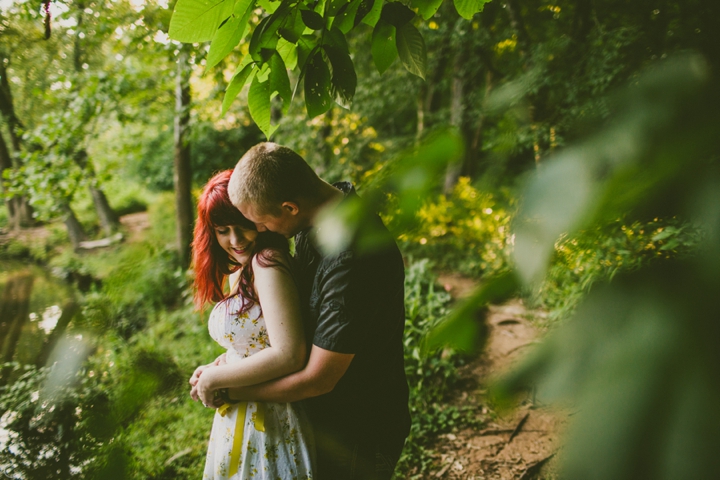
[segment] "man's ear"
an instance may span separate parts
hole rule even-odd
[[[294,216],[298,215],[299,211],[299,207],[297,203],[287,201],[282,203],[281,208],[285,211]]]

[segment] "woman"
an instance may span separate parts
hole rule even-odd
[[[261,383],[302,369],[306,360],[306,348],[301,319],[299,296],[293,279],[287,241],[284,237],[270,232],[257,232],[253,223],[244,218],[228,199],[227,185],[233,170],[226,170],[212,177],[200,195],[193,247],[195,273],[195,303],[200,310],[208,302],[218,302],[210,315],[208,325],[211,337],[228,350],[214,362],[197,368],[190,379],[192,398],[208,406],[219,406],[214,419],[203,479],[219,480],[312,478],[312,462],[313,450],[311,432],[303,415],[296,405],[252,402],[234,403],[228,398],[227,388]],[[228,276],[231,287],[229,294],[223,294],[223,285]]]

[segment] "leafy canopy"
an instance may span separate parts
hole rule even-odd
[[[271,102],[278,95],[286,112],[302,81],[307,114],[311,119],[326,112],[336,103],[346,108],[352,103],[357,84],[357,76],[346,35],[362,23],[372,28],[371,49],[374,62],[379,72],[383,73],[398,58],[410,73],[425,79],[427,67],[427,51],[423,36],[414,24],[419,17],[426,20],[433,16],[443,0],[411,0],[408,5],[397,1],[369,0],[178,0],[170,22],[169,35],[174,40],[189,43],[211,41],[207,62],[208,69],[217,65],[240,45],[244,55],[226,89],[222,109],[224,114],[246,84],[250,84],[248,107],[254,120],[266,136],[270,137],[278,126],[272,125]],[[489,0],[454,0],[456,9],[467,20],[480,11]],[[295,73],[295,86],[291,85],[288,69]]]

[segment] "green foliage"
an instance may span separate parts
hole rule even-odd
[[[567,273],[589,284],[594,276],[610,279],[617,270],[628,269],[609,285],[595,286],[570,321],[556,330],[528,361],[502,384],[500,390],[507,392],[534,385],[541,400],[572,402],[579,411],[568,434],[562,469],[569,478],[650,478],[705,477],[717,470],[718,422],[714,401],[720,386],[713,368],[716,363],[717,299],[718,274],[720,155],[716,141],[718,118],[718,79],[711,76],[705,63],[695,55],[671,59],[649,71],[616,97],[612,119],[587,140],[562,152],[529,181],[518,218],[515,251],[518,270],[527,283],[543,279],[553,254],[570,263]],[[612,235],[594,248],[586,248],[594,233],[608,227]],[[650,259],[686,252],[692,248],[694,253],[663,262]],[[565,231],[568,239],[556,240]],[[615,220],[623,212],[622,223]],[[582,273],[586,266],[592,275]]]
[[[542,283],[533,293],[534,303],[550,311],[550,321],[568,317],[591,288],[594,283],[611,281],[618,273],[629,272],[649,266],[657,260],[664,260],[691,253],[701,241],[701,229],[679,221],[676,217],[667,220],[655,219],[645,222],[635,221],[628,225],[619,220],[578,233],[571,237],[566,235],[556,242],[554,257]]]
[[[256,3],[247,1],[210,3],[204,0],[178,0],[170,23],[169,36],[176,40],[188,43],[212,40],[206,65],[208,69],[217,65],[241,43],[247,50],[247,57],[240,63],[226,90],[223,106],[223,114],[242,89],[246,82],[250,81],[249,104],[250,114],[268,139],[277,127],[271,124],[270,104],[273,97],[278,94],[283,100],[283,108],[286,112],[292,96],[287,69],[298,70],[295,92],[303,79],[305,103],[308,116],[312,118],[327,112],[335,102],[348,107],[354,99],[357,82],[356,70],[345,35],[362,23],[375,27],[376,33],[372,50],[379,70],[384,72],[397,55],[409,73],[425,78],[427,55],[424,38],[411,22],[416,14],[399,2],[348,0],[326,3],[284,0],[278,3],[258,3],[264,12],[257,18],[252,18]],[[463,2],[462,15],[479,11],[486,0]],[[437,10],[437,6],[428,6],[424,11]],[[285,65],[292,58],[292,63]]]
[[[461,177],[450,196],[439,195],[425,202],[417,212],[418,222],[416,228],[401,233],[398,238],[404,252],[424,257],[432,258],[444,268],[470,275],[492,274],[508,268],[509,255],[511,210],[513,206],[507,194],[496,195],[481,191],[471,185],[469,177]],[[392,211],[385,217],[392,226],[394,216]]]

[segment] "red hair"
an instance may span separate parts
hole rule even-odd
[[[278,253],[289,251],[287,240],[281,235],[270,232],[260,232],[255,241],[255,251],[247,266],[238,265],[217,242],[215,228],[219,226],[237,225],[244,229],[256,230],[255,224],[247,219],[242,214],[230,201],[227,190],[228,185],[233,169],[220,172],[211,178],[203,189],[198,202],[198,216],[195,226],[192,246],[195,275],[194,290],[194,301],[197,309],[202,309],[206,303],[217,302],[226,298],[223,288],[226,277],[242,267],[239,288],[244,301],[242,311],[247,309],[254,303],[259,303],[252,281],[252,260],[256,257],[262,266],[275,266],[283,268],[284,264],[278,260]]]

